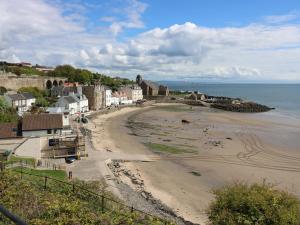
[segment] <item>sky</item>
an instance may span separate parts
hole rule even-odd
[[[248,82],[254,81],[267,82],[300,82],[300,0],[189,0],[46,0],[0,0],[0,61],[19,62],[24,61],[42,65],[53,66],[64,64],[68,64],[113,76],[120,76],[132,79],[138,74],[142,74],[144,78],[156,80]]]

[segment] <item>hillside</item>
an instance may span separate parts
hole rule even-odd
[[[16,215],[25,220],[28,224],[35,225],[79,225],[83,224],[87,225],[100,224],[130,224],[134,225],[139,224],[147,224],[151,225],[170,224],[170,223],[159,220],[125,207],[115,202],[116,200],[109,192],[105,191],[105,197],[97,197],[95,193],[101,193],[106,189],[101,182],[90,182],[74,181],[74,185],[67,185],[59,181],[64,176],[62,171],[42,171],[23,169],[22,175],[18,172],[8,170],[0,174],[0,204],[5,207]],[[5,224],[10,224],[12,223],[0,216],[0,220]],[[49,177],[46,181],[45,187],[45,174]],[[29,172],[35,176],[25,174]]]

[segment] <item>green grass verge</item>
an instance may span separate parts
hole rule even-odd
[[[36,160],[34,158],[28,157],[13,156],[15,155],[11,156],[9,160],[4,163],[10,164],[9,163],[21,162],[19,161],[21,161],[28,164],[33,165],[34,165]]]
[[[57,179],[62,180],[66,179],[67,175],[65,171],[63,170],[39,170],[27,168],[22,168],[22,171],[26,173],[28,173],[39,176],[43,176],[52,177]],[[21,171],[21,168],[13,168],[15,169],[10,169],[13,171]]]
[[[157,143],[153,143],[149,142],[148,143],[144,143],[145,145],[146,146],[152,150],[157,151],[155,152],[160,152],[176,154],[186,153],[190,153],[194,152],[193,150],[180,148],[174,146],[166,145]]]

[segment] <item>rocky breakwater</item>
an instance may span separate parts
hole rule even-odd
[[[271,110],[274,109],[264,105],[252,102],[242,102],[238,103],[212,103],[210,107],[215,108],[227,111],[238,112],[252,113],[261,112],[266,112]]]
[[[113,161],[107,165],[110,168],[114,175],[118,180],[118,182],[122,182],[122,176],[124,179],[124,176],[128,179],[130,180],[131,184],[130,186],[135,190],[135,192],[139,193],[140,197],[154,206],[157,212],[157,214],[161,214],[165,216],[167,218],[172,218],[172,220],[175,220],[176,224],[195,225],[199,225],[194,223],[187,221],[183,218],[179,216],[177,216],[175,212],[170,208],[164,204],[159,200],[153,197],[153,195],[145,190],[144,181],[141,177],[141,175],[138,171],[134,172],[126,168],[126,167],[122,161]]]

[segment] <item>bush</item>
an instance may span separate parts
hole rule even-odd
[[[249,185],[241,183],[237,183],[230,186],[226,186],[220,189],[214,191],[216,198],[214,202],[210,206],[207,212],[211,225],[300,225],[300,215],[299,200],[290,194],[283,191],[276,190],[271,186],[264,183],[262,184],[257,184]]]
[[[18,88],[18,93],[31,93],[35,98],[44,97],[47,95],[46,91],[40,89],[36,87],[23,87],[19,89]]]

